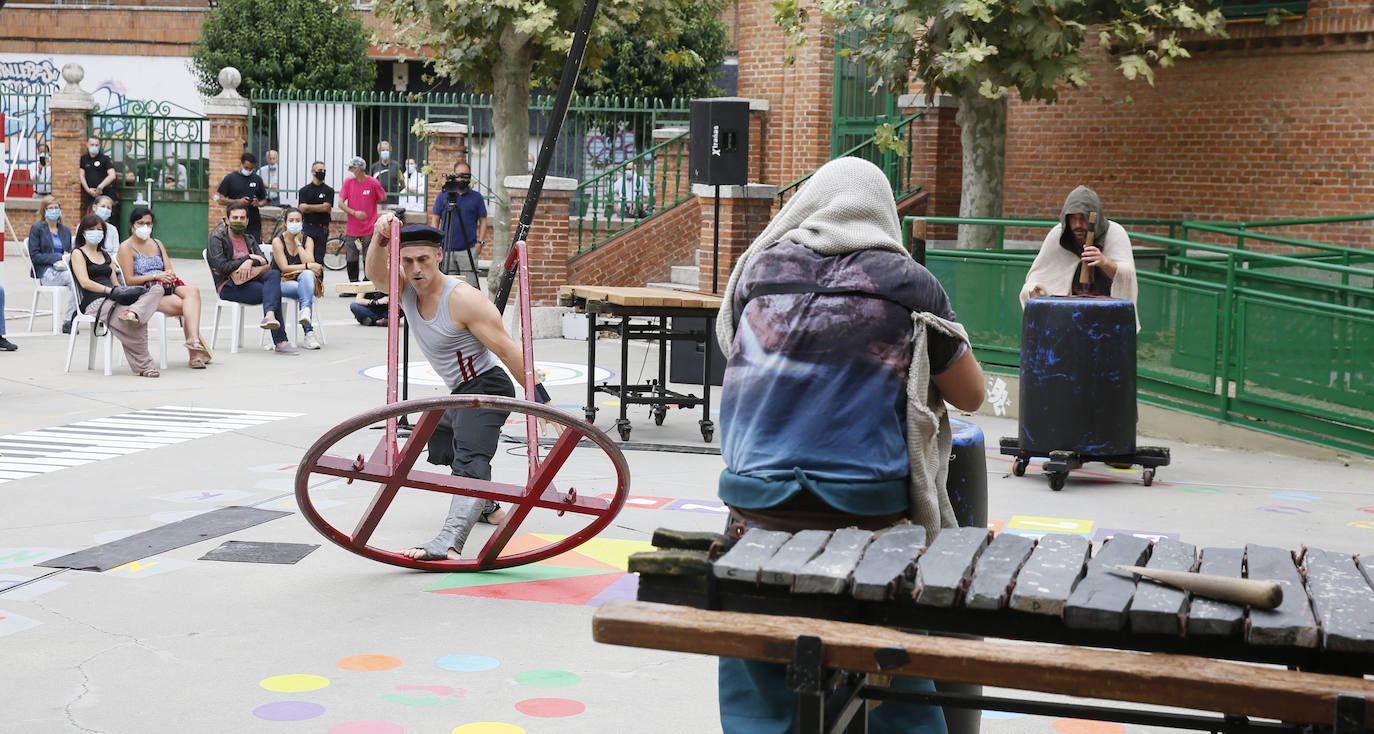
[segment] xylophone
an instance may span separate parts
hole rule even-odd
[[[1356,555],[1309,548],[1293,551],[1251,543],[1243,548],[1203,548],[1166,538],[1155,540],[1129,535],[1112,536],[1094,552],[1085,536],[1052,533],[1034,538],[973,527],[944,529],[928,546],[923,527],[900,525],[878,533],[853,529],[788,533],[753,529],[726,550],[705,535],[659,530],[654,541],[660,550],[631,556],[629,570],[639,573],[639,600],[726,611],[807,617],[947,633],[1280,664],[1308,671],[1357,675],[1374,672],[1374,590],[1369,563]],[[1283,603],[1270,611],[1201,597],[1117,570],[1117,564],[1272,580],[1283,588]]]

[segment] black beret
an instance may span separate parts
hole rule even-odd
[[[437,247],[442,246],[443,234],[439,229],[426,225],[409,225],[402,228],[400,232],[400,241],[402,246],[415,245],[429,245]]]

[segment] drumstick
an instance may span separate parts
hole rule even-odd
[[[1283,594],[1281,586],[1277,582],[1161,569],[1151,569],[1137,566],[1117,565],[1119,569],[1143,576],[1207,598],[1249,605],[1261,609],[1273,609],[1282,602]]]
[[[1088,230],[1084,247],[1093,246],[1095,231],[1095,226],[1097,219],[1097,212],[1093,211],[1088,214]],[[1092,283],[1091,265],[1084,264],[1080,270],[1080,283],[1086,285]]]

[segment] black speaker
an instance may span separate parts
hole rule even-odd
[[[685,317],[672,317],[670,328],[674,331],[692,330],[705,333],[705,344],[689,337],[673,338],[670,342],[669,381],[676,383],[690,385],[702,385],[706,348],[711,348],[711,385],[722,386],[726,363],[726,359],[714,335],[714,330],[706,331],[708,323],[705,318]]]
[[[730,98],[696,99],[690,101],[690,171],[689,182],[711,185],[743,185],[747,183],[748,171],[749,101]]]

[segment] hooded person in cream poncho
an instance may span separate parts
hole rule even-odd
[[[956,523],[944,485],[950,446],[945,400],[967,411],[983,402],[983,378],[941,285],[901,247],[896,205],[884,174],[870,162],[846,157],[821,167],[740,258],[728,281],[716,332],[727,359],[721,406],[722,452],[726,465],[717,490],[732,515],[732,530],[753,527],[789,531],[858,527],[876,530],[908,519],[924,526],[930,536]],[[721,658],[719,691],[723,732],[788,732],[795,712],[795,699],[784,683],[783,666]],[[934,734],[946,731],[939,709],[886,702],[870,718],[871,731]],[[903,687],[928,687],[928,682],[902,679]]]
[[[1135,303],[1137,298],[1137,280],[1130,239],[1122,226],[1107,219],[1097,193],[1085,186],[1078,186],[1067,196],[1057,225],[1048,233],[1020,291],[1020,301],[1023,307],[1029,298],[1046,296],[1091,295],[1107,296]],[[1097,213],[1093,245],[1086,245],[1089,213]],[[1080,284],[1081,267],[1092,267],[1091,283]]]

